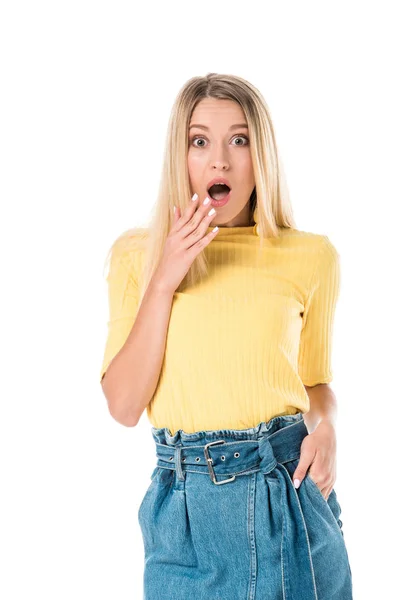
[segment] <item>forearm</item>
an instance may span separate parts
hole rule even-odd
[[[102,381],[103,390],[106,397],[111,415],[120,423],[129,426],[136,425],[142,413],[151,399],[157,386],[164,357],[167,333],[173,297],[173,293],[162,289],[155,280],[149,284],[128,337],[124,345],[111,362]]]
[[[334,425],[336,424],[337,412],[337,403],[335,395],[329,384],[319,384],[313,387],[305,386],[310,402],[310,410],[304,414],[304,420],[310,434],[313,431],[321,421],[328,421]]]

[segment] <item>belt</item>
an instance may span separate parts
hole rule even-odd
[[[288,600],[318,600],[310,547],[307,529],[298,494],[284,463],[299,458],[301,444],[308,431],[303,419],[295,423],[287,425],[268,436],[266,435],[256,440],[247,440],[227,441],[223,439],[216,439],[204,444],[191,446],[156,444],[157,466],[176,470],[178,479],[185,479],[185,471],[209,474],[212,482],[217,485],[232,483],[238,475],[246,475],[261,470],[265,476],[273,472],[281,488],[282,529],[281,548],[281,558],[284,592],[284,598]]]

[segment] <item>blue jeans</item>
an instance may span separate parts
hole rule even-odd
[[[157,462],[138,512],[138,519],[143,538],[145,559],[143,582],[145,600],[285,600],[352,600],[352,577],[340,518],[341,510],[334,488],[326,501],[317,485],[307,474],[298,489],[293,486],[292,477],[299,460],[301,442],[308,433],[302,413],[278,416],[249,429],[204,431],[189,433],[179,430],[172,436],[168,428],[151,428],[156,447]]]

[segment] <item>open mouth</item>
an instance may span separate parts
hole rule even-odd
[[[213,184],[208,190],[208,192],[211,198],[215,200],[220,201],[227,197],[231,190],[227,185],[223,184]]]

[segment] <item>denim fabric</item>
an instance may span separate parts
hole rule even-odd
[[[352,576],[343,534],[340,506],[334,488],[326,501],[315,482],[307,474],[297,490],[292,483],[292,477],[299,460],[301,443],[308,432],[301,412],[294,415],[277,416],[250,429],[203,431],[189,433],[179,430],[173,436],[167,428],[151,428],[156,447],[157,462],[151,476],[151,482],[139,507],[138,518],[143,538],[145,558],[143,582],[144,600],[300,600],[352,600]],[[205,448],[206,443],[223,441]]]

